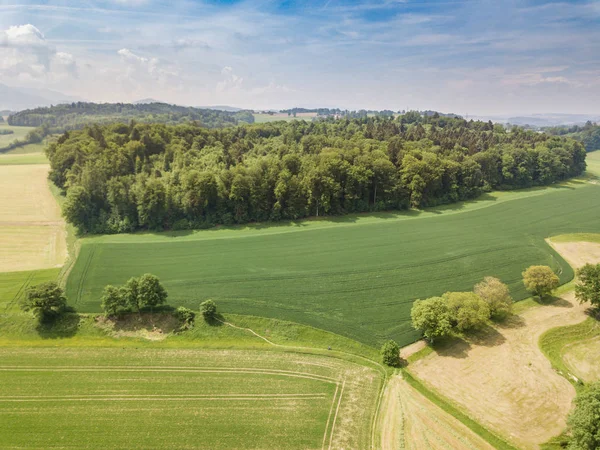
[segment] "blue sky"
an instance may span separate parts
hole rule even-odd
[[[120,0],[90,1],[32,1],[0,0],[0,83],[17,86],[42,87],[96,101],[131,101],[147,97],[189,105],[225,104],[255,108],[278,108],[296,106],[337,106],[345,108],[434,109],[462,114],[600,113],[600,0],[551,2],[542,1],[410,0],[357,1],[341,0],[301,1],[297,0],[195,1]]]

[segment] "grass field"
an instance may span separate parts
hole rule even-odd
[[[191,448],[224,449],[229,448],[292,449],[369,448],[371,443],[371,425],[376,404],[380,378],[376,370],[335,358],[301,354],[250,350],[146,349],[124,348],[113,349],[93,348],[0,348],[0,415],[3,431],[0,435],[0,447],[37,448]]]
[[[0,130],[12,130],[13,132],[12,134],[0,135],[0,151],[11,143],[16,140],[21,140],[32,130],[36,128],[32,127],[22,127],[10,126],[5,122],[0,124]]]
[[[314,113],[299,113],[296,117],[290,116],[286,113],[274,113],[273,115],[267,114],[260,114],[256,113],[258,114],[254,114],[255,123],[262,123],[278,121],[282,121],[304,120],[311,121],[318,114]]]
[[[24,294],[26,289],[30,286],[44,282],[51,281],[55,281],[59,273],[60,269],[57,268],[53,269],[49,269],[33,271],[15,272],[8,272],[0,273],[0,314],[12,312],[17,310],[19,301]]]
[[[64,263],[67,254],[65,225],[61,215],[60,207],[52,195],[48,186],[47,175],[49,168],[47,164],[31,165],[0,165],[0,191],[4,194],[0,198],[0,252],[1,256],[0,272],[22,271],[58,267]]]
[[[387,214],[307,221],[284,225],[244,227],[193,232],[92,237],[81,240],[81,252],[67,281],[67,296],[80,311],[98,311],[102,289],[107,284],[121,284],[131,276],[152,272],[161,278],[169,291],[171,302],[195,307],[202,299],[213,298],[225,312],[280,318],[321,328],[370,344],[377,344],[387,338],[394,338],[401,344],[411,343],[417,336],[410,324],[409,313],[413,300],[449,291],[469,289],[486,275],[497,276],[510,285],[514,298],[521,299],[527,296],[521,282],[521,272],[530,264],[548,264],[559,273],[563,283],[574,276],[568,264],[545,243],[544,238],[568,232],[600,232],[600,186],[580,181],[566,186],[484,196],[483,200],[459,204],[423,213]]]

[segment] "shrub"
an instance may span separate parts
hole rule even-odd
[[[497,278],[488,276],[484,278],[484,280],[474,286],[474,292],[482,298],[489,306],[491,319],[503,319],[511,313],[513,301],[507,285],[503,283]]]
[[[216,305],[213,300],[210,300],[210,299],[205,301],[200,304],[200,311],[203,316],[206,320],[210,319],[214,319],[217,313],[217,309]]]
[[[27,290],[25,296],[20,304],[21,309],[26,312],[31,311],[41,322],[55,318],[65,311],[67,301],[63,291],[55,282],[46,282],[32,287]]]
[[[531,266],[522,273],[524,284],[527,290],[533,294],[542,298],[550,294],[553,290],[559,286],[559,277],[554,273],[550,267],[538,265],[536,266]]]
[[[195,315],[196,315],[194,311],[185,307],[181,306],[176,309],[175,316],[182,324],[185,329],[191,328],[193,326],[195,319]]]
[[[389,340],[381,347],[381,352],[383,363],[389,366],[394,367],[398,367],[400,364],[400,349],[397,343],[393,340]]]

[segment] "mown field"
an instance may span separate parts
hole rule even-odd
[[[8,347],[0,348],[0,419],[3,431],[0,435],[0,448],[203,448],[212,449],[245,448],[275,449],[370,448],[372,436],[371,430],[381,379],[377,370],[342,360],[320,356],[255,350],[219,350],[136,348],[130,346],[114,348],[46,348]]]
[[[196,232],[106,236],[83,239],[80,254],[67,282],[67,294],[71,303],[81,311],[98,312],[103,287],[108,284],[121,284],[131,276],[149,272],[156,274],[166,285],[172,303],[196,307],[201,300],[212,298],[227,312],[279,318],[309,325],[337,333],[374,345],[389,337],[405,345],[418,337],[411,327],[409,314],[413,300],[456,290],[467,290],[487,275],[497,276],[509,285],[515,298],[522,299],[527,295],[521,282],[521,272],[531,264],[548,264],[567,282],[574,275],[570,266],[543,241],[545,237],[570,232],[600,232],[600,186],[580,181],[557,187],[484,196],[481,200],[429,211],[299,222],[294,224],[210,230]]]
[[[318,114],[314,113],[300,113],[295,117],[286,113],[262,114],[257,113],[253,115],[256,123],[261,123],[279,121],[305,120],[310,121]]]

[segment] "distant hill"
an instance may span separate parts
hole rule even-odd
[[[124,104],[125,103],[102,104],[78,102],[47,107],[24,110],[10,116],[7,122],[11,125],[20,126],[49,127],[52,132],[57,132],[82,128],[90,123],[103,124],[134,121],[145,123],[179,124],[189,122],[196,122],[208,128],[218,128],[246,123],[254,123],[254,118],[251,112],[247,111],[230,112],[217,110],[203,109],[158,103]]]
[[[160,101],[152,98],[145,98],[133,102],[131,103],[136,105],[143,104],[160,103],[164,103]]]
[[[47,106],[63,103],[82,100],[81,99],[63,94],[52,90],[33,88],[18,88],[0,84],[0,110],[20,111],[21,110]]]

